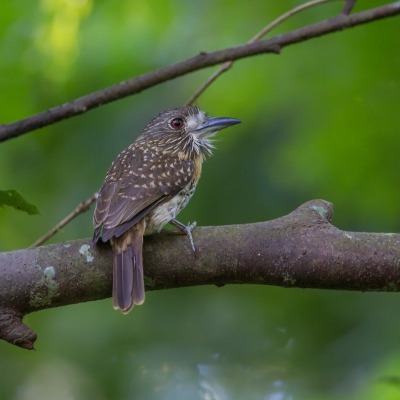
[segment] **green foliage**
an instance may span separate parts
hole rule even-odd
[[[26,322],[38,332],[37,352],[28,353],[0,341],[0,397],[7,399],[59,398],[138,399],[392,399],[399,388],[383,378],[399,376],[399,295],[395,293],[351,293],[257,287],[231,287],[218,288],[207,287],[146,293],[146,302],[126,317],[112,310],[110,301],[82,304],[28,315]],[[234,63],[234,68],[214,83],[197,103],[213,116],[228,116],[242,119],[244,124],[218,135],[215,154],[205,163],[201,179],[193,199],[178,218],[183,222],[196,220],[200,225],[247,223],[280,217],[312,198],[322,198],[335,204],[334,224],[342,229],[389,232],[400,231],[400,176],[399,172],[400,88],[399,16],[290,46],[277,55],[263,55]],[[13,122],[94,91],[194,55],[244,43],[269,22],[302,1],[282,1],[88,0],[8,0],[0,4],[0,124]],[[211,68],[158,86],[133,97],[101,107],[86,114],[0,144],[0,187],[17,187],[42,210],[43,218],[29,218],[6,208],[0,214],[0,252],[29,246],[99,188],[114,157],[134,140],[153,115],[162,110],[181,105],[216,68]],[[274,30],[270,36],[329,18],[341,10],[343,2],[330,2],[297,15]],[[53,238],[53,242],[92,236],[91,210],[77,218]],[[355,11],[383,5],[384,1],[358,0]]]
[[[18,191],[14,190],[0,190],[0,207],[5,205],[13,207],[17,210],[23,211],[30,215],[35,215],[40,213],[36,206],[27,202],[24,198]]]

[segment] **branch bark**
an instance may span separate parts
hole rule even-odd
[[[333,205],[323,200],[314,200],[304,204],[287,216],[270,221],[251,224],[195,228],[194,235],[196,253],[192,252],[186,237],[170,231],[144,238],[144,258],[146,286],[146,291],[200,285],[251,284],[262,284],[289,287],[364,291],[400,291],[400,234],[344,232],[331,225]],[[106,244],[90,249],[90,238],[36,248],[0,253],[0,338],[25,348],[32,348],[37,335],[22,323],[22,316],[34,311],[110,297],[112,288],[112,258],[110,246]]]
[[[400,14],[400,6],[398,1],[384,6],[349,15],[342,13],[328,20],[299,29],[265,40],[209,53],[202,52],[198,55],[189,59],[137,77],[102,90],[95,92],[63,105],[51,109],[11,124],[4,124],[0,126],[0,142],[13,138],[34,130],[88,111],[92,109],[108,103],[140,92],[161,83],[203,68],[260,54],[269,53],[279,53],[282,48],[286,46],[362,24]]]

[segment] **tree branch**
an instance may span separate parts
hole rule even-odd
[[[29,248],[32,248],[40,246],[53,236],[66,225],[74,219],[78,215],[89,210],[92,203],[96,201],[99,192],[95,192],[91,197],[84,201],[78,204],[78,206],[68,215],[53,228],[48,232],[32,244]]]
[[[279,53],[282,48],[286,46],[362,24],[400,14],[400,3],[396,2],[384,6],[349,15],[342,13],[328,20],[289,32],[266,40],[209,53],[202,52],[193,58],[168,66],[85,96],[66,104],[51,109],[11,124],[4,124],[0,126],[0,142],[17,137],[25,133],[86,112],[92,109],[124,97],[135,94],[158,84],[201,69],[229,61],[266,53]]]
[[[342,13],[346,15],[350,14],[350,13],[354,6],[356,2],[356,0],[345,0],[345,4],[341,12]]]
[[[325,3],[332,0],[314,0],[303,4],[290,10],[279,17],[273,21],[265,27],[246,43],[250,44],[257,41],[267,33],[269,32],[281,23],[297,13],[311,7]],[[221,65],[219,69],[210,76],[196,91],[186,102],[185,105],[189,105],[195,102],[200,95],[223,73],[229,70],[233,65],[233,61],[227,61]]]
[[[201,285],[250,284],[263,284],[290,287],[364,291],[400,291],[400,234],[343,232],[330,224],[333,212],[333,205],[323,200],[315,200],[304,204],[287,216],[270,221],[253,224],[195,228],[194,233],[196,253],[192,252],[187,237],[168,231],[145,238],[144,249],[146,291]],[[28,313],[48,308],[107,298],[111,296],[112,282],[112,258],[110,246],[106,243],[91,249],[89,238],[37,248],[0,253],[0,338],[25,348],[33,348],[35,334],[22,323],[22,316]]]

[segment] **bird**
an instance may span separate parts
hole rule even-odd
[[[113,288],[112,292],[113,306],[126,314],[136,305],[142,304],[145,299],[145,291],[142,250],[144,236],[159,232],[165,224],[170,223],[186,234],[189,238],[192,250],[196,251],[191,233],[197,223],[185,225],[175,219],[179,212],[187,205],[195,190],[201,174],[203,160],[212,155],[213,146],[211,138],[220,130],[242,122],[240,119],[223,117],[213,118],[196,106],[185,106],[164,111],[155,116],[147,125],[139,137],[128,147],[119,154],[110,167],[97,197],[93,220],[94,231],[93,246],[100,239],[104,242],[110,242],[113,252]]]

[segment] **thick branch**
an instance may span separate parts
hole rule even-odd
[[[271,221],[252,224],[195,228],[194,235],[197,253],[193,253],[186,237],[168,231],[145,238],[144,255],[146,290],[156,290],[198,285],[253,284],[264,284],[289,287],[366,291],[400,291],[400,234],[343,232],[330,224],[334,208],[331,204],[322,200],[314,200],[303,205],[287,216]],[[110,297],[112,284],[111,250],[108,245],[90,248],[90,239],[81,240],[0,254],[0,336],[11,343],[16,333],[9,329],[10,338],[5,334],[2,315],[7,314],[7,328],[12,322],[11,309],[23,315],[43,309]],[[19,331],[24,326],[19,318]],[[27,347],[26,339],[21,342]]]
[[[207,54],[203,52],[192,58],[160,69],[93,93],[66,104],[51,109],[11,124],[4,124],[0,126],[0,142],[13,138],[28,132],[83,113],[97,107],[127,96],[135,94],[161,83],[189,73],[201,69],[229,61],[265,53],[278,53],[283,47],[334,32],[384,18],[400,14],[399,1],[384,6],[350,15],[342,13],[331,19],[264,40]]]

